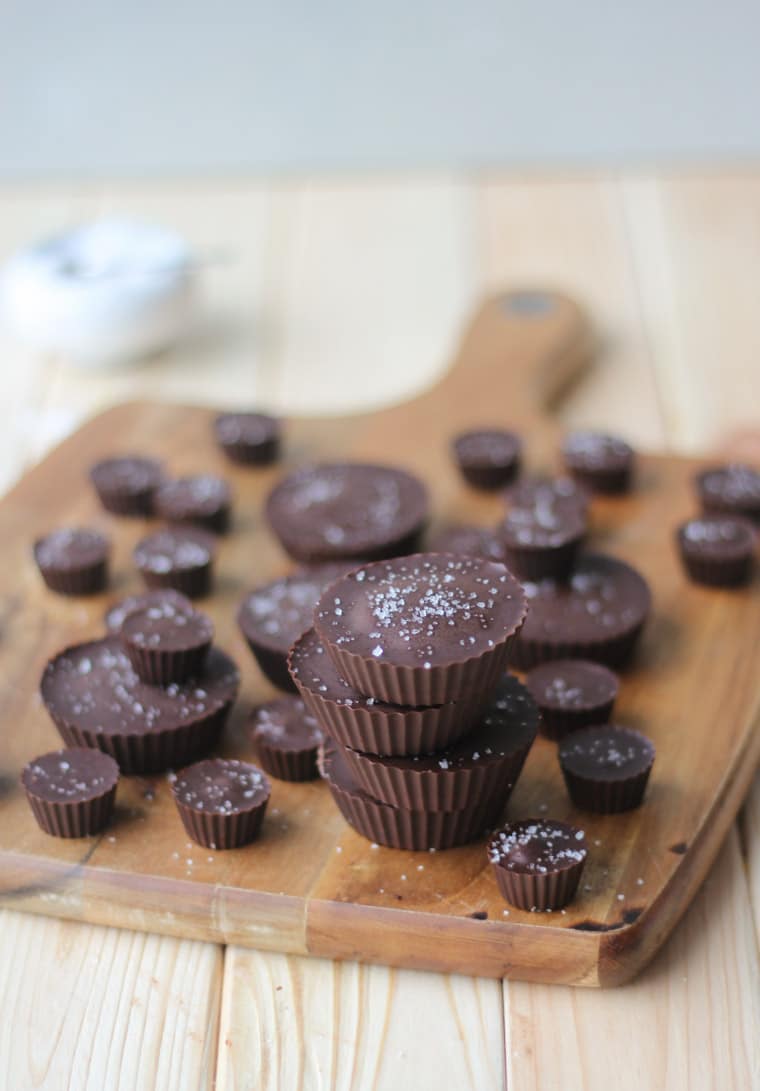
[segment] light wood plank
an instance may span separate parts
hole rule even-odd
[[[623,197],[645,321],[666,413],[669,438],[676,447],[689,452],[709,449],[728,426],[757,420],[755,409],[760,371],[760,329],[757,306],[760,273],[760,174],[754,170],[737,173],[654,175],[625,179]]]
[[[643,1088],[669,1088],[693,1091],[757,1087],[760,1076],[760,975],[745,877],[736,832],[732,830],[716,865],[690,910],[652,966],[628,987],[604,992],[504,983],[508,1085],[512,1091],[538,1091],[571,1086],[590,1091],[639,1091]]]
[[[56,921],[5,910],[0,915],[0,992],[5,1016],[0,1024],[0,1086],[17,1091],[104,1091],[145,1091],[149,1088],[163,1091],[211,1088],[215,1064],[222,963],[221,948],[205,943],[176,940],[118,930]]]
[[[436,1091],[445,1086],[460,1091],[504,1088],[501,988],[498,982],[452,975],[440,975],[258,952],[232,947],[227,949],[220,1032],[217,1091],[291,1091],[316,1088],[371,1091],[396,1091],[400,1087]]]
[[[742,842],[745,853],[750,895],[758,943],[760,948],[760,772],[758,772],[743,809],[740,824],[743,837]]]
[[[431,384],[449,362],[459,330],[474,301],[471,207],[469,190],[455,178],[443,177],[303,186],[292,192],[288,212],[288,241],[280,272],[280,295],[273,323],[279,334],[277,344],[278,404],[294,414],[343,413],[401,401]]]
[[[665,436],[646,331],[642,321],[618,183],[609,177],[593,176],[571,180],[532,178],[527,180],[494,178],[478,187],[478,250],[484,290],[493,291],[507,284],[533,284],[565,290],[589,309],[599,336],[599,357],[592,372],[572,390],[562,407],[562,419],[568,427],[589,426],[620,432],[643,446],[662,448]]]

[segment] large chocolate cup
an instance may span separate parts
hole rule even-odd
[[[233,703],[231,698],[225,705],[211,713],[191,722],[160,728],[144,733],[130,733],[114,734],[86,729],[67,721],[57,713],[54,707],[47,705],[48,711],[66,746],[97,748],[113,757],[124,774],[131,775],[156,773],[188,764],[205,755],[216,746],[220,738]]]
[[[444,748],[465,735],[475,724],[491,689],[468,700],[424,708],[391,706],[386,703],[348,705],[322,696],[316,689],[307,688],[296,675],[294,683],[308,710],[317,720],[324,732],[343,746],[374,754],[409,756],[430,753]]]
[[[368,794],[381,802],[407,810],[433,812],[448,812],[461,810],[472,806],[473,801],[498,795],[506,802],[518,779],[533,740],[503,758],[486,760],[474,767],[419,771],[378,761],[373,754],[362,753],[348,748],[343,751],[346,761],[359,786]]]

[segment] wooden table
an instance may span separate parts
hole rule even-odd
[[[586,175],[563,178],[440,175],[334,181],[121,184],[0,189],[0,259],[30,238],[112,209],[165,222],[180,229],[201,249],[225,255],[207,271],[206,316],[190,342],[153,365],[103,374],[78,374],[56,360],[37,361],[2,340],[0,475],[3,486],[85,416],[116,400],[143,395],[216,404],[256,400],[287,412],[345,411],[402,398],[431,382],[445,366],[464,318],[481,293],[512,284],[546,284],[567,290],[590,308],[598,323],[603,348],[593,373],[567,397],[560,411],[567,424],[605,425],[645,447],[698,451],[716,447],[737,427],[756,424],[760,368],[760,173]],[[634,984],[614,991],[569,989],[333,963],[68,923],[3,910],[0,932],[0,1087],[11,1089],[196,1089],[385,1088],[636,1089],[741,1089],[760,1086],[760,776],[703,889],[664,950]],[[737,436],[731,449],[759,447],[751,435]]]

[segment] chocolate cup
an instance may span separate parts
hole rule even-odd
[[[300,751],[294,750],[287,751],[269,744],[259,737],[255,743],[255,748],[261,768],[266,772],[277,779],[289,782],[303,782],[315,779],[319,776],[317,761],[318,746]]]
[[[461,700],[474,693],[487,695],[506,670],[513,645],[527,614],[527,603],[519,583],[504,566],[484,559],[457,554],[419,554],[386,563],[391,570],[394,565],[411,567],[415,573],[423,571],[420,582],[430,578],[430,571],[445,571],[449,577],[452,567],[465,577],[482,579],[485,574],[496,583],[503,580],[506,601],[516,600],[510,611],[499,615],[495,608],[492,612],[500,627],[510,627],[499,636],[495,628],[491,647],[483,647],[472,655],[458,654],[463,649],[451,647],[452,658],[445,662],[409,665],[374,656],[368,651],[355,652],[348,649],[335,635],[332,598],[355,578],[356,573],[350,573],[325,591],[315,611],[315,628],[342,677],[359,692],[392,704],[414,707],[438,706]],[[366,565],[365,579],[370,582],[372,569]]]
[[[195,476],[165,481],[155,492],[153,503],[156,516],[168,523],[177,526],[196,526],[215,534],[225,534],[229,529],[231,518],[232,501],[231,492],[225,480],[208,475]],[[200,476],[205,481],[211,478],[216,495],[210,500],[208,496],[199,498],[197,492]]]
[[[118,633],[127,617],[135,612],[167,601],[178,608],[192,609],[192,604],[188,598],[171,589],[166,589],[127,596],[108,607],[103,619],[107,630],[111,633]]]
[[[288,659],[287,653],[281,653],[258,642],[244,633],[246,642],[263,674],[276,688],[289,693],[296,693],[298,690],[289,672]]]
[[[743,585],[749,582],[753,574],[757,541],[757,532],[753,523],[745,517],[723,513],[719,515],[706,515],[696,520],[689,520],[678,527],[675,534],[677,548],[684,568],[691,581],[714,587],[734,587]],[[714,541],[689,539],[689,533],[702,523],[704,529],[711,524],[717,524],[717,530],[724,524],[733,531],[733,538]]]
[[[239,465],[262,466],[268,465],[276,461],[280,456],[282,426],[280,420],[266,414],[254,413],[224,413],[214,420],[214,437],[220,449],[230,461]],[[246,418],[253,418],[257,423],[254,439],[252,430],[246,439],[245,424]],[[237,419],[241,425],[236,429],[231,430],[227,427]]]
[[[760,524],[760,472],[754,467],[739,463],[730,463],[706,468],[695,476],[694,483],[702,511],[707,515],[729,515],[746,517],[756,525]]]
[[[249,811],[232,814],[217,814],[200,812],[180,802],[175,794],[174,801],[181,821],[187,835],[197,844],[213,851],[223,851],[243,847],[256,840],[259,836],[267,808],[269,797]]]
[[[49,800],[36,793],[33,786],[27,782],[27,769],[34,763],[29,763],[22,774],[21,778],[28,802],[39,827],[48,835],[66,838],[76,838],[92,836],[100,833],[109,823],[113,813],[119,776],[118,768],[114,762],[112,770],[105,767],[104,774],[108,781],[103,791],[86,799],[72,800]]]
[[[543,871],[531,870],[514,870],[506,866],[507,857],[495,861],[492,853],[499,850],[499,836],[502,831],[496,831],[488,846],[488,857],[502,897],[510,904],[525,911],[550,911],[560,909],[570,902],[576,893],[586,860],[586,852],[582,859],[556,861]],[[552,820],[527,819],[507,825],[506,830],[518,830],[532,824],[537,826],[549,824],[554,828],[559,828],[574,839],[579,830],[568,824]]]
[[[492,798],[480,799],[466,808],[458,811],[438,812],[415,811],[393,806],[374,799],[355,784],[347,771],[341,773],[341,784],[330,773],[330,762],[335,753],[327,743],[320,753],[320,768],[335,802],[346,821],[359,833],[373,843],[410,851],[443,850],[467,843],[479,837],[485,829],[498,819],[504,808],[506,799],[497,795]]]
[[[543,674],[554,664],[559,672],[563,667],[581,669],[598,678],[601,685],[607,682],[609,696],[584,699],[581,707],[571,707],[549,702],[539,689],[538,680],[529,674],[525,682],[540,710],[539,733],[544,737],[553,741],[558,741],[570,732],[592,724],[602,724],[609,720],[617,698],[619,685],[616,676],[603,665],[596,662],[584,660],[553,660],[535,669]]]
[[[563,757],[563,747],[571,744],[572,740],[601,724],[568,735],[559,748],[558,755],[567,790],[574,805],[579,809],[601,814],[615,814],[638,808],[642,803],[655,758],[654,748],[648,739],[632,729],[608,727],[610,731],[622,731],[643,741],[651,751],[649,761],[639,770],[625,776],[609,779],[584,775],[568,767]]]
[[[520,472],[522,444],[519,436],[504,429],[476,429],[456,436],[451,445],[452,455],[463,478],[470,486],[483,491],[495,491],[512,483]]]
[[[135,672],[141,680],[147,684],[159,686],[167,686],[175,682],[180,683],[201,673],[211,644],[210,638],[205,644],[192,648],[171,651],[167,650],[141,648],[125,643],[125,649]]]
[[[259,705],[252,712],[247,731],[262,769],[277,779],[294,782],[312,780],[318,776],[317,757],[319,747],[324,737],[313,714],[302,699],[295,697],[284,697]]]
[[[155,535],[149,535],[138,543],[133,553],[139,571],[147,588],[154,590],[173,589],[191,599],[205,597],[211,590],[215,552],[215,542],[213,536],[199,528],[185,525],[168,528],[184,535],[189,539],[194,539],[208,551],[208,560],[193,566],[181,567],[173,565],[166,571],[156,571],[148,566],[139,564],[136,555]]]
[[[97,594],[105,590],[108,582],[108,560],[104,559],[94,564],[66,570],[57,568],[38,566],[45,584],[51,591],[68,596],[85,596]]]
[[[519,777],[528,753],[536,737],[539,716],[537,707],[527,691],[515,678],[506,677],[495,692],[494,701],[484,709],[483,714],[465,739],[443,752],[416,759],[383,757],[346,748],[342,754],[359,787],[375,799],[403,809],[419,811],[456,811],[471,806],[473,800],[500,795],[506,802]]]
[[[120,516],[145,518],[153,515],[153,501],[156,490],[163,480],[162,463],[158,460],[133,456],[125,456],[124,458],[106,459],[93,466],[90,472],[90,478],[103,508],[113,514]],[[146,470],[144,484],[139,488],[114,479],[108,472],[108,464],[122,461],[133,461],[142,465]]]
[[[204,717],[186,724],[159,728],[149,733],[111,734],[85,729],[65,721],[48,708],[58,732],[67,746],[97,748],[113,757],[125,775],[136,775],[156,773],[187,764],[204,756],[218,745],[233,703],[232,699],[225,706]]]
[[[505,563],[519,578],[527,580],[537,580],[548,578],[559,580],[566,580],[572,572],[585,536],[582,531],[578,537],[557,547],[523,547],[513,544],[504,544]]]
[[[322,695],[317,687],[309,688],[296,673],[292,675],[295,685],[309,711],[317,720],[324,732],[343,746],[374,754],[410,756],[441,750],[466,734],[476,720],[487,697],[487,693],[472,699],[424,708],[398,706],[379,701],[368,704],[356,693],[357,701],[349,705]],[[311,629],[298,640],[293,650],[313,636]],[[293,652],[288,663],[293,666]]]
[[[594,492],[605,494],[620,494],[630,490],[635,466],[635,452],[624,440],[604,434],[578,432],[569,436],[563,445],[563,456],[566,469],[577,481]]]

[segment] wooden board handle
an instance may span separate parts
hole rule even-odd
[[[532,426],[545,423],[546,413],[561,391],[588,366],[593,350],[593,338],[589,320],[579,305],[560,293],[539,289],[517,289],[489,298],[477,312],[466,331],[452,367],[439,385],[426,397],[457,406],[457,416],[463,426],[487,425],[507,421],[518,427],[528,419]],[[498,401],[494,402],[494,391],[498,391]]]

